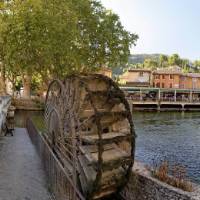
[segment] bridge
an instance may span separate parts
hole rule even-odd
[[[183,111],[190,110],[194,111],[196,110],[200,110],[200,90],[194,89],[176,89],[168,88],[170,89],[154,88],[148,88],[128,87],[120,87],[124,92],[125,90],[126,96],[127,98],[132,105],[134,110],[179,110]]]

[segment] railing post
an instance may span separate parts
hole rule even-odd
[[[158,93],[158,99],[160,102],[161,96],[161,92],[159,88]]]
[[[190,92],[190,102],[194,101],[193,100],[192,98],[193,94],[192,89]]]
[[[174,102],[176,102],[176,98],[177,92],[175,88],[174,95]]]
[[[140,88],[140,101],[142,101],[142,92]]]

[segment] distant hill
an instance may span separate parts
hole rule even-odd
[[[134,54],[136,55],[131,55],[129,58],[129,64],[132,64],[143,63],[145,59],[150,59],[148,58],[158,60],[160,55],[161,54]]]
[[[145,59],[149,59],[147,58],[158,60],[160,55],[161,54],[133,54],[135,55],[131,55],[129,58],[129,63],[128,61],[129,66],[131,64],[143,63]],[[119,66],[121,67],[117,67],[113,69],[113,75],[119,75],[123,73],[123,69],[127,68],[124,66]]]

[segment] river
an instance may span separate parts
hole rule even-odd
[[[145,163],[151,166],[164,160],[168,161],[172,164],[178,164],[185,167],[187,171],[188,176],[191,180],[195,182],[200,183],[200,112],[138,112],[134,112],[133,114],[135,129],[137,135],[136,146],[136,159]]]
[[[185,167],[188,173],[190,179],[195,182],[200,183],[200,112],[133,112],[133,116],[136,134],[137,134],[136,145],[136,160],[141,161],[150,166],[160,162],[163,160],[167,160],[172,164],[179,164]],[[24,119],[28,116],[32,116],[32,117],[38,128],[42,130],[44,128],[43,119],[43,114],[40,112],[16,112],[16,126],[24,126]]]

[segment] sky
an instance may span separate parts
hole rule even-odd
[[[200,59],[200,0],[101,0],[102,4],[108,9],[110,9],[120,16],[120,19],[124,27],[130,32],[135,33],[139,35],[139,39],[136,47],[132,48],[131,53],[160,53],[169,55],[174,53],[178,53],[182,58],[187,58],[193,60]]]

